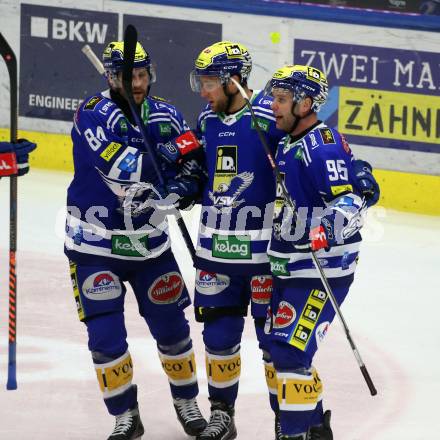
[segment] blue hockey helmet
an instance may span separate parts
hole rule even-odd
[[[123,70],[124,62],[124,41],[117,41],[115,42],[110,42],[105,48],[102,57],[103,64],[107,77],[112,76]],[[150,80],[150,84],[155,82],[156,78],[155,70],[148,53],[138,41],[136,47],[133,69],[142,68],[146,68],[149,74]]]
[[[299,102],[309,96],[312,100],[311,110],[315,112],[319,111],[322,105],[326,102],[328,95],[328,84],[326,76],[323,72],[311,66],[295,65],[287,65],[277,70],[265,87],[265,95],[272,95],[272,90],[284,90],[292,92],[294,102]]]
[[[246,47],[239,43],[228,41],[220,41],[204,49],[198,56],[195,62],[195,69],[191,72],[190,81],[192,90],[199,93],[201,89],[200,76],[212,76],[219,77],[222,85],[226,85],[232,75],[239,75],[241,79],[241,83],[246,84],[252,68],[252,59]]]

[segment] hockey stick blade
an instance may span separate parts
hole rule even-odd
[[[332,289],[317,257],[315,252],[311,251],[312,260],[318,273],[325,290],[329,298],[335,312],[343,328],[348,341],[371,394],[373,396],[377,395],[377,391],[362,359],[352,338],[348,327],[337,302]],[[294,217],[296,216],[295,205],[289,193],[275,161],[265,138],[262,132],[257,118],[247,95],[240,83],[231,77],[232,82],[235,84],[243,98],[249,110],[258,135],[277,181],[287,202],[292,209]]]
[[[129,24],[126,29],[124,35],[124,52],[123,81],[123,85],[132,114],[141,134],[144,145],[151,158],[154,170],[158,178],[160,185],[165,186],[165,182],[161,171],[159,167],[155,152],[152,146],[149,144],[145,126],[140,115],[139,110],[134,101],[132,90],[132,81],[134,64],[137,41],[137,32],[135,27]],[[176,221],[193,262],[195,261],[196,252],[189,233],[184,221],[178,209],[175,213]]]
[[[17,309],[17,297],[16,286],[17,282],[16,267],[17,223],[17,176],[10,176],[10,213],[9,236],[10,240],[9,251],[9,321],[8,354],[8,374],[6,387],[8,391],[17,389],[16,370],[16,331]],[[11,142],[16,142],[17,138],[17,122],[18,118],[17,103],[17,63],[15,54],[2,34],[0,32],[0,53],[7,66],[10,80],[10,138]]]

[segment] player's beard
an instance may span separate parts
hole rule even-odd
[[[229,102],[228,97],[224,95],[216,101],[211,104],[211,109],[216,113],[223,113],[227,112],[229,106]]]

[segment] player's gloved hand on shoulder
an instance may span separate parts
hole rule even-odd
[[[4,163],[3,167],[6,170],[0,169],[0,175],[16,175],[21,176],[25,174],[29,171],[29,153],[35,149],[37,145],[25,139],[18,139],[15,143],[8,142],[0,142],[0,155],[4,155],[3,157]],[[6,169],[10,166],[12,167],[9,174]],[[11,159],[13,163],[6,162],[7,158]],[[14,154],[16,158],[12,158]],[[0,168],[2,162],[0,160]],[[5,174],[1,172],[5,170]]]
[[[193,157],[196,152],[201,148],[201,144],[193,132],[194,131],[187,131],[174,139],[164,144],[159,145],[158,149],[158,153],[161,159],[162,159],[169,164],[179,164]]]
[[[365,199],[368,208],[376,204],[380,197],[380,189],[378,184],[372,173],[372,169],[371,165],[367,162],[362,160],[354,160],[353,163],[353,167],[357,180],[358,185]]]

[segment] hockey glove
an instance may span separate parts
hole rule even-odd
[[[310,230],[309,239],[310,237],[310,247],[312,251],[317,251],[321,249],[329,250],[333,246],[337,243],[336,240],[334,230],[334,225],[330,217],[322,217],[320,225]]]
[[[166,163],[173,164],[180,164],[186,160],[191,158],[202,146],[192,131],[187,131],[165,144],[160,144],[158,147],[158,154]]]
[[[182,210],[189,209],[193,206],[198,196],[199,190],[199,186],[197,180],[189,177],[177,177],[168,181],[166,185],[166,193],[171,195],[174,194],[178,196],[177,200],[174,204],[175,207]]]
[[[35,149],[37,145],[25,139],[18,139],[16,143],[4,142],[0,142],[0,175],[16,175],[21,176],[25,174],[29,171],[29,153]]]
[[[310,229],[309,240],[310,238],[310,250],[317,251],[321,249],[329,250],[332,247],[338,244],[343,244],[345,240],[356,234],[363,227],[365,209],[363,205],[361,197],[353,194],[342,196],[332,201],[325,210],[323,215],[320,220],[320,224]]]
[[[365,199],[367,207],[375,205],[379,199],[380,195],[380,189],[378,184],[372,173],[372,169],[371,165],[367,162],[362,160],[355,160],[353,163],[353,167],[357,180],[358,185]]]

